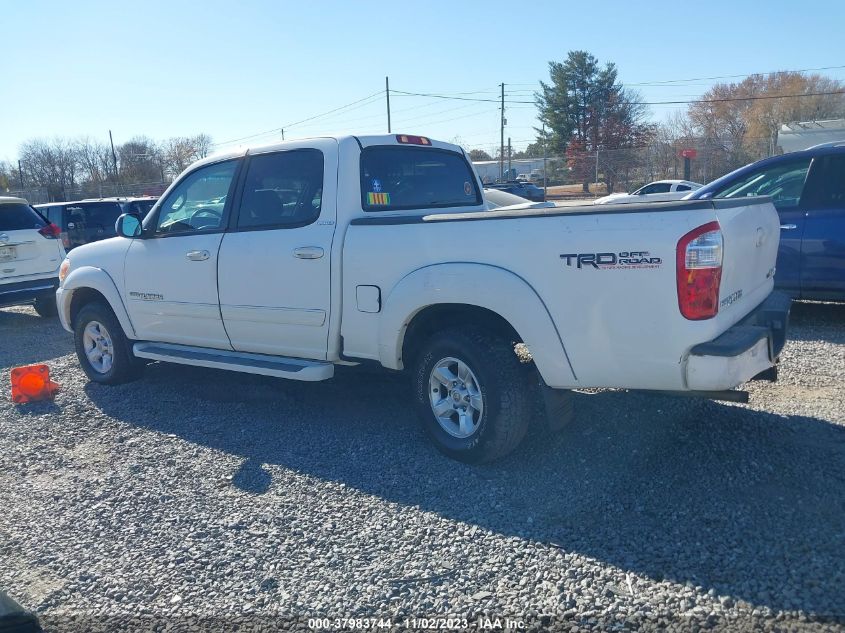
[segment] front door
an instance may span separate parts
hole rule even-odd
[[[803,297],[811,299],[845,299],[845,154],[835,154],[816,158],[807,185],[805,199],[801,201],[807,215],[802,244],[802,272],[801,291]]]
[[[125,264],[124,300],[138,338],[145,340],[175,343],[223,349],[232,349],[220,316],[217,283],[217,263],[219,251],[228,216],[232,191],[240,160],[230,160],[205,166],[190,172],[173,188],[154,213],[146,218],[143,237],[134,239],[127,253]]]
[[[234,349],[239,351],[314,359],[326,359],[331,298],[331,253],[336,221],[337,145],[333,139],[321,139],[275,151],[250,155],[245,166],[242,191],[231,230],[224,236],[220,251],[219,274],[220,305],[224,323]]]
[[[801,256],[802,238],[805,228],[805,212],[802,203],[802,195],[810,164],[810,157],[802,157],[796,159],[779,161],[766,164],[730,183],[723,189],[715,194],[714,198],[739,198],[761,196],[770,196],[779,216],[781,228],[780,233],[780,241],[776,267],[775,286],[797,296],[801,288],[801,274],[802,260]]]

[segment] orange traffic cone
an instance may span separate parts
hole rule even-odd
[[[57,383],[51,381],[47,365],[41,364],[12,368],[11,373],[12,401],[16,403],[25,403],[47,399],[52,400],[59,387]]]

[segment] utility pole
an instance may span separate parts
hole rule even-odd
[[[18,168],[20,185],[22,192],[24,188],[24,183],[23,179],[21,162],[22,161],[18,160]]]
[[[386,97],[387,119],[387,129],[388,133],[391,133],[391,117],[390,100],[389,77],[385,76],[385,93]]]
[[[599,169],[599,149],[596,145],[596,152],[595,175],[595,195],[599,194],[598,193]]]
[[[508,175],[510,178],[512,166],[512,154],[511,139],[512,138],[508,137]]]
[[[284,129],[282,127],[280,130],[281,134],[281,138],[283,142],[285,139],[284,133]]]
[[[505,115],[504,92],[505,83],[501,83],[501,103],[500,140],[500,168],[499,181],[503,181],[504,171],[504,128],[506,124]]]
[[[542,129],[543,151],[543,179],[544,201],[546,201],[547,193],[547,178],[546,174],[547,170],[547,153],[546,142],[545,125],[544,123]]]
[[[116,181],[118,173],[117,166],[117,160],[113,142],[112,132],[109,129],[109,136],[110,140],[111,150],[113,161],[113,168]]]

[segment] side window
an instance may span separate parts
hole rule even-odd
[[[315,149],[303,149],[251,156],[249,160],[239,210],[237,228],[244,229],[299,227],[313,223],[320,215],[323,185],[323,153]]]
[[[715,194],[713,198],[736,198],[760,196],[771,196],[775,206],[779,209],[787,209],[797,207],[800,201],[804,184],[810,164],[810,158],[804,158],[796,160],[778,163],[753,171],[730,184]]]
[[[651,194],[660,193],[666,193],[670,191],[671,185],[668,183],[653,183],[645,186],[636,192],[639,195]]]
[[[845,155],[831,155],[817,158],[813,166],[812,172],[807,184],[805,195],[808,204],[815,208],[826,209],[831,208],[845,210]]]
[[[676,191],[687,191],[691,190],[691,187],[687,185],[681,184],[680,184],[676,186]]]
[[[155,234],[187,233],[218,230],[224,227],[223,215],[228,194],[239,162],[232,160],[206,166],[192,172],[179,183],[162,204],[156,220]]]
[[[48,208],[48,219],[53,223],[60,227],[64,227],[63,216],[63,212],[64,208],[60,206],[54,206]]]

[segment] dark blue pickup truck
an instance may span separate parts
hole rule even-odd
[[[776,287],[788,292],[796,298],[818,300],[845,301],[845,141],[821,145],[805,150],[764,159],[735,171],[694,192],[686,199],[737,198],[752,196],[771,196],[780,218],[781,236],[775,279]]]

